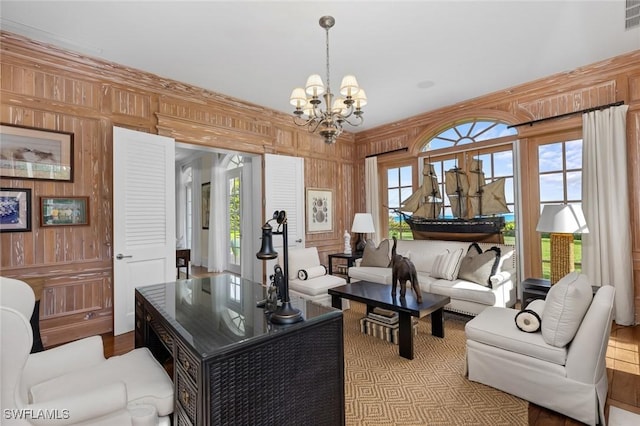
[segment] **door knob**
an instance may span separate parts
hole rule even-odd
[[[302,241],[302,239],[296,239],[295,242],[297,243],[301,243]]]
[[[118,254],[116,257],[116,259],[121,260],[125,258],[131,258],[134,256],[128,255],[126,256],[122,254]]]

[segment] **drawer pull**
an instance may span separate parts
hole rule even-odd
[[[146,317],[146,321],[150,322],[150,320],[151,322],[153,318],[152,318],[151,314],[147,314]]]
[[[182,401],[185,406],[188,406],[189,404],[190,397],[189,393],[185,390],[183,390],[182,393]]]
[[[190,365],[189,361],[185,359],[183,362],[183,365],[184,369],[188,371],[190,367]]]

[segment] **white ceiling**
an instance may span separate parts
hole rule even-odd
[[[583,1],[343,1],[84,1],[80,2],[1,0],[1,29],[78,52],[156,74],[288,113],[293,112],[288,100],[292,88],[304,85],[308,74],[319,73],[325,78],[325,32],[317,23],[322,15],[333,15],[337,22],[330,33],[331,84],[336,93],[343,75],[353,73],[367,93],[370,102],[365,108],[365,125],[354,130],[374,127],[557,73],[567,71],[640,48],[640,28],[624,30],[625,0]]]

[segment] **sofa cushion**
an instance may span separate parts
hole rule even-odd
[[[572,272],[553,285],[546,296],[542,325],[542,336],[548,344],[558,347],[564,347],[573,339],[592,300],[593,296],[591,285],[586,275],[575,272]]]
[[[313,296],[325,293],[331,288],[346,284],[346,279],[332,275],[325,275],[323,276],[317,277],[310,280],[301,280],[297,279],[289,280],[289,288],[297,291],[297,292]]]
[[[490,306],[494,305],[496,301],[496,296],[491,288],[475,283],[463,280],[459,280],[452,281],[439,279],[432,282],[430,286],[430,292],[433,293],[448,296],[452,299],[468,301]]]
[[[465,325],[465,332],[467,339],[506,350],[560,365],[565,365],[568,351],[565,347],[560,348],[547,344],[544,340],[541,333],[523,333],[515,326],[515,317],[520,310],[497,307],[488,307]]]
[[[466,256],[462,259],[458,274],[458,278],[477,283],[482,285],[492,287],[490,277],[496,274],[501,258],[501,250],[497,247],[492,247],[483,253],[481,249],[476,243],[472,243],[469,247]]]
[[[139,348],[122,355],[111,357],[106,361],[91,368],[91,381],[87,381],[87,372],[81,369],[36,385],[30,389],[30,399],[35,403],[41,403],[54,400],[62,395],[72,395],[76,393],[89,392],[95,389],[96,384],[105,385],[116,382],[124,382],[126,386],[127,399],[128,403],[145,404],[151,404],[156,407],[160,416],[165,416],[173,412],[174,406],[174,388],[173,383],[163,368],[147,348]]]
[[[389,240],[385,239],[376,248],[375,244],[372,240],[368,240],[365,246],[362,257],[361,266],[380,267],[388,267],[390,262],[389,253]]]
[[[453,280],[457,277],[460,266],[460,263],[464,253],[462,249],[451,250],[453,251],[448,250],[442,253],[437,256],[430,271],[430,275],[435,278],[442,278],[448,280]]]
[[[391,268],[385,267],[365,267],[362,266],[358,267],[350,267],[348,273],[350,278],[384,284],[391,284],[392,274]]]

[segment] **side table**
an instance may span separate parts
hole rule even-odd
[[[538,299],[545,299],[547,294],[551,287],[550,281],[546,279],[536,278],[527,278],[521,283],[523,291],[522,294],[522,300],[521,309],[525,309],[528,304],[532,301]]]
[[[347,268],[352,267],[356,259],[362,258],[362,253],[355,253],[350,254],[342,253],[328,254],[328,274],[333,275],[333,258],[341,259],[345,259],[347,262]],[[347,273],[346,280],[348,284],[351,281]]]

